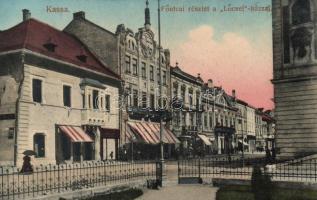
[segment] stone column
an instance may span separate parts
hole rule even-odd
[[[217,137],[218,149],[218,154],[221,154],[221,145],[222,145],[220,136]]]
[[[177,97],[180,97],[181,93],[181,84],[179,82],[178,84],[177,88],[178,86],[177,91]]]
[[[188,91],[188,86],[185,85],[185,96],[184,103],[187,104],[189,103],[188,94],[189,94]]]
[[[102,139],[100,136],[100,131],[98,127],[97,130],[95,132],[94,148],[95,148],[94,154],[95,160],[101,160],[100,154],[102,150],[101,148],[100,150],[101,145],[100,147],[100,143]]]

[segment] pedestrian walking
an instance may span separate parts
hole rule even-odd
[[[31,173],[33,172],[33,168],[31,164],[31,157],[27,155],[26,154],[23,158],[23,164],[20,172],[23,173]]]

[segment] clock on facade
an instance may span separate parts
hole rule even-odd
[[[141,36],[140,43],[141,43],[142,51],[143,55],[146,57],[151,57],[153,55],[154,51],[154,43],[152,34],[148,32],[143,32]]]

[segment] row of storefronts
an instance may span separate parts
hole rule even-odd
[[[118,25],[116,31],[112,32],[88,20],[83,11],[74,13],[71,22],[61,31],[47,24],[32,18],[29,10],[24,9],[22,22],[6,30],[0,32],[0,88],[6,88],[1,91],[0,120],[1,137],[0,142],[0,165],[21,165],[24,150],[31,150],[35,152],[34,164],[80,162],[88,160],[141,159],[158,159],[160,141],[164,143],[164,157],[171,158],[234,153],[239,152],[239,144],[243,143],[246,150],[251,152],[256,143],[249,136],[258,137],[253,130],[254,121],[249,113],[256,110],[237,99],[234,91],[230,96],[220,87],[215,87],[210,79],[206,84],[199,75],[195,76],[185,73],[177,63],[175,67],[171,67],[169,50],[158,46],[154,39],[155,35],[151,28],[149,7],[145,7],[145,25],[135,33],[122,24]],[[160,120],[164,122],[160,128]],[[161,141],[160,130],[163,136]],[[244,110],[248,110],[244,116]]]

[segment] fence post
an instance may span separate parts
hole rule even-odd
[[[200,156],[198,159],[198,167],[199,181],[201,178],[201,169]]]
[[[180,183],[179,178],[180,180],[180,163],[179,159],[177,160],[178,166],[178,171],[177,169],[178,177],[178,185]]]
[[[57,164],[58,176],[58,193],[60,193],[60,164]]]

